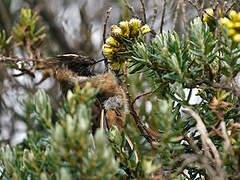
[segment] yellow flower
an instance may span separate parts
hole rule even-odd
[[[240,22],[235,22],[234,24],[234,28],[240,29],[238,28],[240,28]]]
[[[220,18],[224,17],[223,16],[221,8],[220,10],[219,8],[218,13]]]
[[[236,42],[240,42],[240,33],[239,33],[237,35],[236,33],[233,37],[233,40]]]
[[[141,25],[141,21],[140,20],[136,18],[132,18],[129,22],[130,30],[131,28],[131,34],[132,36],[136,35],[139,31],[139,29]]]
[[[235,29],[229,29],[228,32],[229,35],[232,36],[237,33]]]
[[[114,62],[109,64],[111,69],[114,70],[119,70],[119,69],[123,70],[124,66],[124,62],[116,62],[118,61]]]
[[[113,60],[114,56],[114,54],[107,54],[106,56],[108,60]]]
[[[227,26],[226,25],[230,22],[231,22],[228,18],[224,17],[225,18],[220,18],[220,22],[219,20],[220,24]]]
[[[113,49],[110,45],[104,44],[103,47],[103,52],[105,56],[106,54],[106,56],[110,54],[113,54]]]
[[[111,36],[117,38],[121,36],[122,35],[122,31],[121,28],[116,25],[112,25],[111,28]]]
[[[146,24],[147,25],[142,26],[140,30],[141,30],[142,34],[145,34],[151,31],[150,27]]]
[[[106,39],[106,44],[107,44],[114,47],[119,47],[120,45],[120,43],[111,36],[110,37]]]
[[[220,19],[220,24],[224,25],[229,28],[233,28],[234,27],[234,23],[230,20],[227,18],[225,17]]]
[[[205,10],[205,11],[203,15],[203,22],[208,22],[214,19],[213,18],[213,17],[210,16],[214,16],[214,12],[212,8],[208,8],[206,9]]]
[[[238,12],[237,17],[237,21],[240,21],[240,12]]]
[[[121,57],[117,57],[117,59],[113,62],[112,62],[109,64],[112,70],[119,70],[123,71],[125,63],[127,63],[130,59],[125,58]]]
[[[132,42],[135,42],[135,40],[138,40],[139,32],[143,35],[151,31],[149,26],[145,25],[141,27],[141,21],[138,19],[134,18],[129,21],[123,21],[119,23],[119,26],[115,25],[111,25],[111,32],[109,37],[107,38],[105,43],[102,48],[103,53],[109,61],[109,65],[112,70],[119,70],[123,71],[124,66],[129,60],[128,58],[132,55],[127,52],[128,46],[132,46]],[[123,37],[125,38],[120,38]]]
[[[119,23],[119,25],[123,33],[123,35],[125,38],[129,38],[129,32],[130,34],[128,22],[127,21],[123,21]]]
[[[229,13],[229,16],[231,20],[236,21],[238,18],[238,14],[235,10],[231,10]]]

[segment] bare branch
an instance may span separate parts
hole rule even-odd
[[[180,0],[178,0],[176,9],[174,18],[173,23],[173,31],[174,29],[175,28],[178,17],[178,15],[180,7]]]
[[[110,14],[112,10],[111,6],[107,11],[106,14],[107,12],[104,23],[103,36],[103,42],[105,45],[106,37],[106,29],[108,21],[109,20]]]
[[[143,19],[144,24],[146,24],[147,19],[146,16],[146,12],[144,0],[140,0],[141,5],[142,5]]]
[[[164,22],[165,13],[166,7],[166,0],[162,0],[162,14],[160,28],[160,33],[162,33]]]
[[[222,165],[222,161],[221,161],[219,153],[216,147],[213,143],[211,139],[207,136],[208,133],[206,128],[202,120],[199,115],[195,112],[189,107],[185,107],[185,109],[197,122],[197,128],[199,132],[201,135],[203,142],[207,142],[206,143],[210,148],[212,151],[215,158],[217,168],[219,171],[220,172]]]
[[[182,14],[185,30],[187,27],[187,22],[186,11],[186,7],[185,0],[182,0],[182,12],[183,16]],[[186,36],[188,40],[189,38],[188,31],[186,31]]]
[[[133,15],[133,16],[137,17],[137,14],[135,10],[129,3],[127,0],[122,0],[124,4],[130,11]]]
[[[146,92],[139,95],[132,101],[132,105],[134,105],[137,100],[142,97],[148,95],[152,93],[152,91],[148,92]]]
[[[220,125],[221,127],[222,132],[225,142],[224,146],[224,150],[226,153],[229,149],[231,145],[231,143],[227,134],[227,131],[226,126],[224,121],[221,121]]]
[[[154,3],[153,14],[151,26],[152,29],[154,29],[154,25],[156,20],[157,12],[157,0],[153,0]]]
[[[132,116],[142,136],[146,138],[146,140],[151,144],[149,145],[154,146],[154,142],[155,144],[157,141],[151,134],[148,130],[148,128],[143,124],[138,115],[136,111],[132,102],[131,97],[128,91],[129,85],[127,82],[127,66],[125,63],[124,72],[124,79],[123,86],[124,86],[123,88],[126,94],[126,96],[127,98],[130,111],[130,113]]]

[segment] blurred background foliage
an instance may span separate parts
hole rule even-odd
[[[1,156],[2,176],[6,179],[162,179],[239,179],[239,173],[239,82],[238,78],[239,66],[239,43],[234,42],[228,34],[227,28],[217,25],[216,21],[206,21],[207,25],[201,22],[204,15],[204,9],[210,6],[214,9],[214,15],[207,14],[210,20],[228,16],[229,10],[234,9],[239,13],[239,1],[200,1],[182,0],[174,1],[164,0],[160,1],[120,0],[54,0],[50,1],[42,0],[0,0],[0,54],[9,57],[5,62],[11,62],[14,57],[19,57],[19,62],[6,66],[0,63],[0,113],[1,143],[2,147]],[[142,136],[136,124],[131,117],[127,114],[127,126],[122,134],[114,127],[106,134],[99,130],[93,136],[89,134],[91,115],[91,105],[94,101],[95,91],[88,85],[80,91],[77,86],[74,93],[69,93],[65,100],[62,96],[58,81],[52,77],[40,83],[44,74],[34,70],[36,62],[22,63],[21,59],[43,59],[63,53],[77,53],[91,56],[97,59],[102,58],[103,28],[106,12],[109,7],[113,7],[107,26],[107,34],[110,34],[110,26],[124,20],[137,17],[148,24],[157,34],[152,33],[148,35],[144,42],[135,44],[132,62],[126,81],[130,85],[128,89],[133,99],[143,93],[148,93],[136,99],[136,111],[142,123],[147,127],[154,139],[151,144]],[[126,140],[124,133],[129,135],[139,156],[140,162],[136,163],[136,157],[125,149]],[[96,67],[96,72],[102,72],[103,64]],[[192,20],[197,16],[201,18]]]

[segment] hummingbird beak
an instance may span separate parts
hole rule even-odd
[[[93,63],[92,65],[94,65],[98,63],[106,60],[106,58],[105,58],[98,60]]]

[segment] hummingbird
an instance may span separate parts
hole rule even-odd
[[[75,83],[78,83],[79,87],[82,88],[86,85],[87,82],[90,82],[92,87],[100,89],[96,97],[96,103],[93,104],[92,108],[92,112],[96,117],[92,123],[92,128],[93,134],[97,128],[108,129],[112,127],[112,126],[116,126],[121,133],[125,127],[126,123],[126,115],[128,112],[128,103],[125,92],[121,86],[117,81],[113,74],[107,71],[101,74],[97,74],[94,72],[94,68],[97,63],[106,59],[104,59],[97,61],[90,57],[86,56],[71,54],[62,55],[56,56],[56,60],[63,64],[57,66],[55,73],[55,77],[59,80],[64,96],[70,88],[72,91]],[[127,135],[125,135],[127,147],[128,149],[133,150],[133,144],[130,139]],[[135,150],[133,152],[136,158],[136,162],[138,162],[138,156]]]
[[[117,82],[114,77],[110,72],[105,72],[102,74],[95,74],[94,69],[95,65],[102,60],[97,61],[90,57],[74,54],[56,55],[56,65],[54,75],[60,83],[61,88],[63,95],[66,95],[68,90],[73,90],[75,83],[78,83],[80,88],[83,88],[87,82],[90,82],[92,87],[100,89],[96,97],[97,99],[96,103],[92,107],[94,115],[99,118],[93,122],[93,130],[101,126],[107,126],[104,128],[110,128],[114,125],[118,127],[119,131],[121,132],[125,125],[125,118],[127,110],[127,103],[126,96],[121,86]],[[102,112],[105,119],[107,123],[101,122]]]

